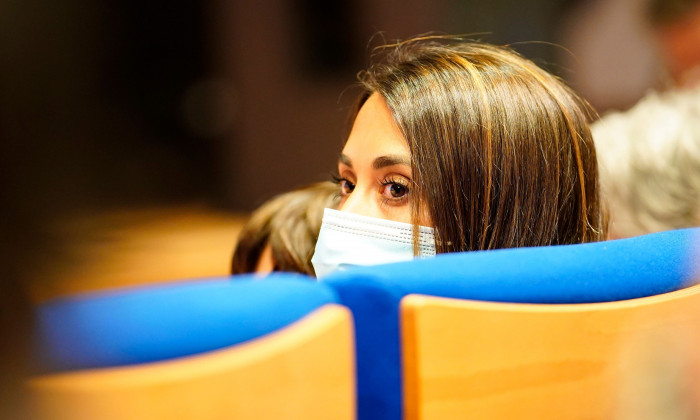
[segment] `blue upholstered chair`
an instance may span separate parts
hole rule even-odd
[[[127,365],[166,360],[214,350],[241,343],[277,330],[297,320],[323,305],[338,302],[332,289],[312,281],[306,276],[279,273],[271,276],[264,281],[255,280],[252,276],[239,276],[235,282],[229,277],[201,279],[91,293],[55,299],[39,306],[36,311],[38,361],[43,371],[58,371]]]
[[[269,419],[315,419],[334,418],[350,420],[355,418],[355,375],[352,321],[348,309],[337,304],[336,296],[330,288],[307,277],[276,273],[263,281],[243,277],[204,279],[72,296],[45,303],[37,308],[37,344],[44,371],[27,382],[33,417],[39,420],[85,420],[97,418],[108,420],[228,419],[232,418]]]
[[[700,228],[653,234],[635,238],[589,244],[448,254],[425,260],[354,269],[332,275],[322,283],[310,282],[303,276],[273,275],[263,281],[212,279],[180,284],[176,287],[154,286],[147,288],[69,298],[43,304],[38,312],[40,358],[47,370],[58,371],[123,366],[169,360],[235,345],[277,330],[324,305],[337,302],[351,309],[355,322],[359,419],[402,419],[401,361],[399,333],[399,305],[403,297],[410,294],[501,302],[546,303],[586,303],[615,301],[655,295],[679,289],[691,283],[700,273]]]
[[[398,306],[403,297],[410,294],[499,302],[546,303],[586,303],[615,301],[656,295],[688,286],[700,275],[700,227],[652,234],[634,238],[587,244],[533,248],[525,248],[439,255],[435,258],[373,267],[361,267],[333,274],[323,282],[335,290],[341,302],[352,310],[355,324],[357,353],[358,412],[360,420],[375,419],[398,420],[402,418],[402,388]]]

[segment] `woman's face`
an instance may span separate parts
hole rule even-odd
[[[411,200],[416,199],[413,195],[413,189],[410,151],[407,143],[401,132],[394,122],[391,113],[382,97],[375,92],[369,97],[360,110],[354,122],[351,132],[339,159],[338,167],[341,197],[339,209],[357,214],[407,223],[412,223],[410,205]],[[419,220],[418,223],[425,226],[431,226],[428,220]]]

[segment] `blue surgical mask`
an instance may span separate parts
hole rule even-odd
[[[320,231],[314,254],[311,261],[318,278],[322,279],[333,271],[346,269],[353,266],[365,266],[414,260],[413,237],[413,225],[399,222],[359,215],[352,213],[325,208]],[[435,242],[432,228],[420,226],[418,258],[435,256]]]

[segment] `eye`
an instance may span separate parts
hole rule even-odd
[[[345,196],[350,194],[354,191],[355,187],[355,184],[346,179],[340,179],[339,178],[338,183],[340,187],[340,192],[341,196]]]
[[[397,183],[393,183],[386,186],[387,191],[391,196],[393,198],[400,198],[407,194],[408,190],[405,186],[402,185]]]
[[[339,192],[341,198],[346,196],[352,193],[355,188],[355,184],[346,178],[332,173],[331,177],[331,181],[339,186]]]
[[[408,196],[409,192],[409,188],[406,181],[402,179],[401,180],[397,179],[390,178],[382,181],[382,186],[381,193],[385,199],[393,201],[401,201]]]

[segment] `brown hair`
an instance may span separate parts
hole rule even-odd
[[[273,197],[255,211],[241,232],[232,259],[231,274],[250,273],[255,271],[264,249],[269,245],[274,263],[274,271],[296,272],[316,276],[310,261],[313,255],[321,224],[324,208],[336,208],[339,200],[337,185],[330,182],[321,182]]]
[[[446,252],[589,242],[605,239],[605,218],[600,206],[596,155],[588,124],[595,114],[590,106],[559,80],[509,49],[476,42],[465,42],[455,38],[424,38],[411,40],[385,48],[390,50],[383,63],[375,64],[358,76],[364,88],[355,112],[375,92],[383,97],[408,144],[411,153],[413,180],[412,216],[415,224],[419,214],[428,214],[435,229],[437,251]]]

